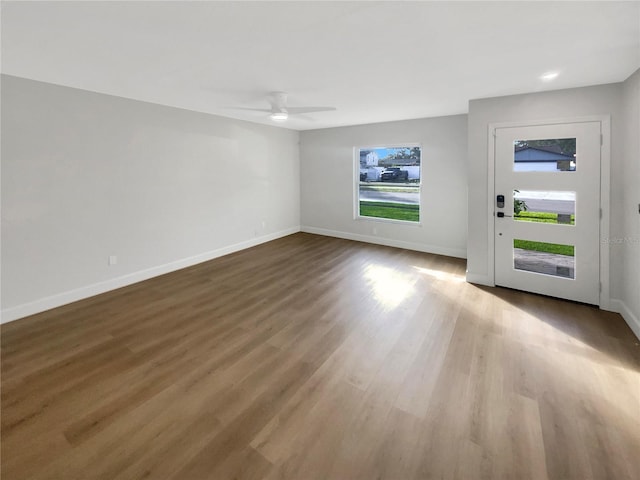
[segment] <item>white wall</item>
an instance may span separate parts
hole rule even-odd
[[[460,257],[466,256],[466,159],[467,115],[443,117],[307,131],[301,132],[301,223],[304,231]],[[421,225],[394,223],[369,219],[354,219],[354,190],[357,178],[354,178],[354,148],[405,144],[422,144],[422,172]]]
[[[487,180],[489,164],[492,160],[487,151],[489,123],[520,122],[600,115],[611,115],[611,198],[610,237],[619,237],[623,229],[622,212],[623,157],[624,123],[622,112],[622,83],[484,99],[470,101],[468,140],[469,181],[468,190],[469,224],[467,279],[479,283],[489,283],[488,215],[488,193]],[[622,270],[623,266],[622,245],[612,244],[610,250],[610,293],[612,298],[619,298],[622,294]]]
[[[2,76],[2,296],[3,322],[79,299],[299,230],[299,136],[297,132],[7,76]],[[117,255],[117,265],[108,266],[108,255]]]
[[[640,211],[640,155],[640,70],[637,71],[623,83],[624,117],[624,148],[622,218],[623,223],[621,241],[622,263],[623,267],[620,311],[633,329],[636,335],[640,339]]]

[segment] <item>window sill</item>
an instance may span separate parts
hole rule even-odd
[[[362,216],[358,215],[353,219],[356,221],[371,221],[381,223],[388,223],[402,225],[418,227],[422,227],[422,221],[416,222],[405,220],[392,219],[380,217],[376,217]]]

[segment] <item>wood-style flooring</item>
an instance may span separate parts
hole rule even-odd
[[[499,288],[481,288],[464,282],[463,260],[300,233],[176,272],[2,326],[1,480],[177,479],[368,479],[640,479],[640,346],[620,316],[587,306]]]

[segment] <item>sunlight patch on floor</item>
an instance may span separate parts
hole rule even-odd
[[[363,275],[371,286],[373,295],[376,301],[382,306],[387,309],[391,309],[395,308],[410,295],[414,292],[413,282],[409,276],[401,274],[391,268],[375,265],[367,266]]]
[[[432,277],[438,280],[443,280],[452,282],[459,283],[465,282],[465,277],[460,275],[447,272],[439,270],[435,270],[421,267],[413,266],[414,269],[421,273]]]

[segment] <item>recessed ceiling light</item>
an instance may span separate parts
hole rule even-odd
[[[544,81],[549,81],[553,80],[558,77],[558,73],[556,72],[548,72],[539,77]]]

